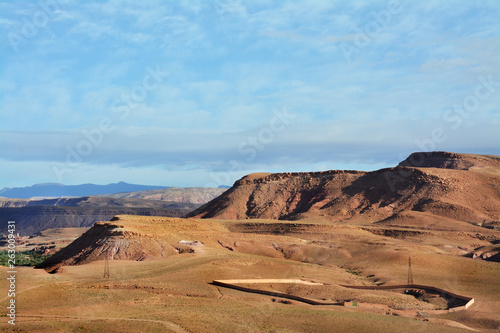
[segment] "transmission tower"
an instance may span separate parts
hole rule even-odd
[[[104,270],[103,279],[108,279],[110,278],[109,273],[109,247],[106,251],[105,258],[105,263]]]
[[[413,278],[411,264],[411,257],[409,257],[408,275],[408,283],[406,284],[410,285],[413,285]]]

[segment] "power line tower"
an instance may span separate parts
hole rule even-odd
[[[413,278],[411,264],[411,257],[409,257],[408,275],[408,283],[406,284],[410,285],[413,285]]]
[[[105,259],[105,263],[104,270],[103,279],[108,279],[110,278],[109,273],[109,247],[106,251]]]

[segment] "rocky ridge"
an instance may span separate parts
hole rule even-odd
[[[397,225],[436,228],[457,228],[456,222],[472,224],[492,228],[498,227],[500,218],[500,176],[496,174],[500,169],[500,158],[495,156],[461,154],[441,152],[415,153],[396,167],[383,169],[371,172],[351,171],[334,171],[265,174],[250,174],[235,182],[232,188],[215,199],[188,214],[187,217],[206,218],[239,219],[259,218],[289,220],[297,220],[309,218],[320,219],[331,222],[353,222],[359,220]],[[420,161],[420,167],[409,166],[411,161]]]

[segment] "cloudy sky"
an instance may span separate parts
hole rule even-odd
[[[247,0],[123,1],[80,1],[64,0],[0,1],[0,188],[51,182],[68,184],[125,182],[172,186],[213,186],[232,183],[246,173],[260,171],[276,172],[339,169],[372,170],[395,165],[413,151],[440,150],[474,153],[500,154],[500,38],[500,1],[331,1],[315,0],[293,1]]]

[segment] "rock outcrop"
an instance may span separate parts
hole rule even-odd
[[[194,240],[188,245],[183,239],[186,231],[195,234],[201,232],[217,233],[226,230],[217,224],[208,222],[201,224],[193,220],[159,217],[135,216],[115,216],[110,222],[97,222],[86,232],[70,244],[36,267],[42,268],[51,273],[57,272],[61,266],[80,265],[103,259],[115,260],[131,260],[140,261],[151,258],[165,257],[182,253],[194,252],[193,247],[198,247],[202,244]]]

